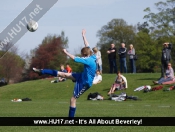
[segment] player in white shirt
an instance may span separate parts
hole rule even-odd
[[[96,72],[95,78],[94,76],[93,84],[97,84],[101,82],[102,80],[102,76],[100,75],[100,71],[98,69]]]

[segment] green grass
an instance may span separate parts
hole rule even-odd
[[[140,86],[147,85],[152,85],[152,81],[157,79],[160,75],[159,73],[155,74],[151,73],[143,74],[124,74],[128,81],[128,89],[124,91],[129,95],[138,96],[141,100],[137,101],[129,100],[121,102],[112,101],[108,99],[107,93],[111,85],[114,81],[116,74],[103,74],[103,79],[102,83],[93,86],[79,98],[77,102],[77,106],[76,117],[141,117],[175,117],[175,102],[174,104],[175,96],[175,91],[163,92],[163,90],[156,91],[147,93],[143,93],[143,91],[134,92],[134,89]],[[69,103],[70,98],[72,95],[74,84],[69,80],[65,82],[52,84],[51,84],[49,79],[42,79],[44,80],[29,81],[21,83],[9,85],[0,88],[0,117],[67,117],[68,113]],[[137,131],[144,132],[152,131],[153,132],[159,132],[161,131],[170,132],[174,131],[174,127],[137,127],[111,126],[97,127],[91,126],[63,127],[42,127],[38,126],[32,127],[19,127],[0,127],[0,131],[7,132],[57,132],[55,131],[64,132],[70,131],[73,132],[81,132],[100,131],[104,132],[109,131],[133,132]],[[106,100],[100,101],[87,101],[87,95],[91,92],[98,92],[104,96]],[[11,102],[12,99],[17,98],[27,98],[25,97],[31,98],[33,101],[19,102]],[[164,88],[167,88],[172,85],[165,85]],[[119,94],[123,91],[116,91],[116,94]]]

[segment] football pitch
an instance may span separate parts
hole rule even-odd
[[[119,102],[115,101],[108,100],[109,96],[106,95],[108,91],[115,79],[116,74],[102,74],[103,80],[100,84],[94,85],[79,98],[77,102],[77,106],[76,117],[175,117],[175,90],[164,92],[163,90],[173,85],[164,85],[164,88],[161,90],[145,93],[142,91],[138,91],[134,92],[134,89],[140,86],[146,85],[150,85],[154,87],[152,81],[158,79],[161,73],[143,73],[131,74],[127,73],[129,74],[124,74],[128,81],[128,89],[123,91],[117,91],[114,93],[119,94],[122,92],[126,92],[130,96],[137,96],[140,100],[135,101],[133,100],[128,100]],[[69,108],[69,101],[73,91],[74,83],[69,80],[63,82],[51,84],[49,79],[42,79],[40,80],[28,81],[16,84],[13,84],[2,87],[0,87],[0,117],[67,117]],[[150,131],[153,132],[171,132],[175,130],[175,129],[172,125],[171,127],[165,126],[102,126],[39,126],[1,126],[0,131],[5,132],[57,132],[84,132],[99,131],[104,132],[108,131],[131,132],[137,132],[135,131],[146,132]],[[99,92],[102,96],[106,99],[102,101],[91,101],[87,100],[88,93]],[[15,102],[11,102],[12,99],[17,98],[23,99],[27,97],[32,99],[32,101]]]

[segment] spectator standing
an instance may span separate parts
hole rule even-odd
[[[115,72],[113,73],[117,73],[117,69],[116,58],[116,49],[114,44],[111,44],[111,47],[109,48],[107,52],[108,56],[110,71],[108,72],[112,73]]]
[[[161,77],[164,77],[165,76],[165,72],[168,67],[168,63],[170,62],[171,58],[171,54],[172,44],[168,42],[165,42],[163,45],[162,53],[161,60]]]
[[[126,60],[126,56],[127,48],[125,47],[125,43],[121,43],[121,46],[118,51],[120,62],[120,70],[122,74],[123,72],[123,67],[124,69],[124,73],[127,73],[127,69]]]
[[[130,50],[128,52],[130,64],[131,73],[136,73],[136,69],[134,57],[135,53],[135,48],[134,50],[133,44],[130,44]]]
[[[101,72],[99,73],[102,74],[102,62],[101,53],[96,46],[95,48],[94,46],[93,50],[94,54],[95,54],[97,59],[96,62],[97,66],[97,70]]]

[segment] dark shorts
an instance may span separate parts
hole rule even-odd
[[[85,85],[83,85],[82,74],[80,73],[72,73],[72,75],[75,79],[75,84],[73,94],[75,98],[79,98],[81,94],[82,95],[87,89],[88,91],[89,87]]]

